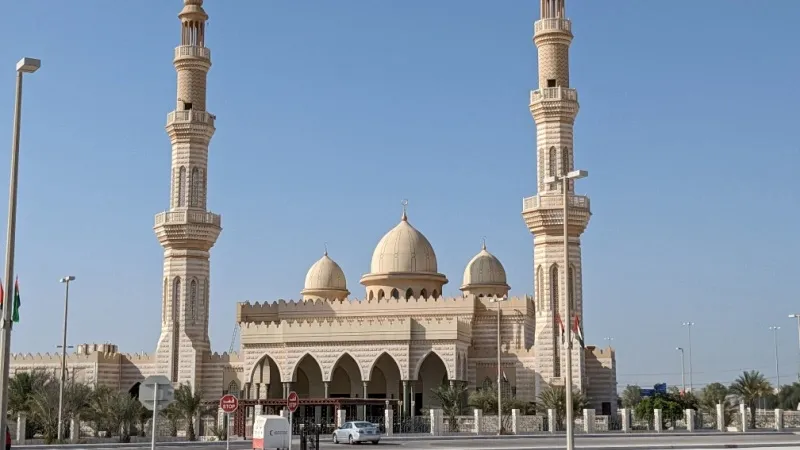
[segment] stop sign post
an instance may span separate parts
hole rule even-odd
[[[238,408],[238,399],[235,395],[231,394],[226,394],[221,397],[219,404],[220,409],[226,414],[226,449],[229,449],[230,421],[230,415],[235,412]]]
[[[290,412],[293,413],[296,411],[299,406],[299,398],[298,394],[294,391],[291,391],[288,396],[287,399],[287,407]]]

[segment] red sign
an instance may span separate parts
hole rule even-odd
[[[230,394],[226,394],[220,399],[219,406],[225,413],[230,414],[236,411],[238,407],[238,398],[234,395]]]
[[[297,393],[293,391],[291,391],[288,396],[287,399],[287,407],[291,413],[295,412],[299,406],[299,397]]]

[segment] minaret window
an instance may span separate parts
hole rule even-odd
[[[368,300],[373,300],[374,298],[374,293],[373,291],[369,291],[368,296]]]
[[[385,294],[383,290],[381,290],[383,289],[379,290],[377,296],[379,301],[385,298]]]
[[[192,169],[190,181],[191,183],[191,196],[189,206],[193,207],[197,207],[201,206],[201,201],[200,199],[202,187],[202,177],[198,168],[196,167]]]
[[[186,187],[186,167],[181,166],[179,170],[178,185],[178,207],[185,207]]]
[[[547,87],[549,88],[553,88],[557,87],[557,83],[556,79],[548,79],[547,82]]]
[[[557,151],[555,147],[551,147],[549,150],[548,159],[548,176],[553,177],[557,176],[557,163],[558,165],[557,156]],[[557,183],[552,183],[549,190],[554,190]]]
[[[570,266],[568,274],[568,294],[571,310],[577,315],[576,309],[577,307],[575,300],[575,289],[574,270],[574,266]]]
[[[436,289],[434,289],[432,295],[433,298],[438,298],[439,296],[439,295]]]
[[[391,298],[396,299],[400,298],[399,297],[399,293],[397,289],[392,289],[391,294]]]
[[[192,324],[195,324],[196,312],[197,290],[197,284],[196,280],[192,280],[190,284],[190,308],[191,320]]]
[[[181,282],[180,277],[176,277],[173,282],[172,305],[172,318],[175,323],[179,320],[180,291],[181,287]]]
[[[540,265],[537,270],[535,283],[536,282],[537,309],[540,311],[544,309],[545,301],[544,290],[543,273],[543,269]]]
[[[427,298],[428,297],[427,292],[425,289],[422,289],[420,292],[420,297],[425,298]]]
[[[410,287],[409,289],[407,289],[405,298],[408,299],[413,298],[413,291]]]
[[[167,306],[169,299],[169,287],[168,278],[165,276],[163,285],[162,302],[162,323],[166,323],[168,319],[167,316]]]
[[[550,305],[552,310],[558,314],[560,310],[558,297],[559,295],[559,273],[558,266],[555,264],[551,266],[550,274],[551,278],[550,283]]]
[[[569,172],[570,168],[569,159],[569,152],[568,148],[564,147],[561,154],[562,158],[561,164],[562,168],[562,176],[566,176]]]

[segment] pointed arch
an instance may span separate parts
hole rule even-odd
[[[319,358],[317,357],[311,352],[307,351],[295,361],[294,365],[290,374],[290,380],[294,382],[297,378],[297,372],[300,365],[307,357],[314,361],[317,365],[319,369],[321,374],[324,374],[323,367],[320,362]]]
[[[235,380],[231,380],[227,388],[227,393],[235,395],[238,397],[241,397],[240,392],[239,383]]]
[[[181,279],[178,275],[173,279],[172,294],[172,318],[173,322],[177,322],[180,317],[179,317],[181,289]]]
[[[381,289],[380,289],[377,294],[378,301],[379,300],[381,300],[385,298],[385,294],[383,290]]]
[[[398,299],[399,297],[399,292],[395,287],[391,292],[391,298],[394,299]]]
[[[570,264],[568,275],[568,287],[567,285],[568,300],[570,303],[570,307],[573,314],[576,314],[577,305],[576,300],[576,296],[575,289],[576,291],[575,274],[575,266],[572,264]]]
[[[196,279],[192,279],[190,283],[189,302],[189,312],[191,323],[194,325],[196,322],[198,289],[198,283]]]
[[[184,207],[186,198],[186,168],[182,165],[179,170],[178,179],[178,207]]]
[[[410,299],[414,297],[413,289],[409,288],[406,291],[405,297],[406,299]]]
[[[374,298],[374,291],[370,290],[368,294],[368,300],[373,300]]]
[[[190,206],[195,207],[201,206],[202,177],[200,171],[197,167],[194,167],[191,172],[190,180],[191,188]]]
[[[561,175],[566,176],[569,172],[570,168],[569,159],[569,149],[566,147],[564,147],[561,152]]]
[[[543,269],[541,265],[539,265],[536,272],[536,291],[537,309],[541,311],[544,309],[545,301],[544,281],[543,277],[544,277]]]
[[[324,375],[326,375],[325,381],[331,381],[335,370],[339,365],[342,359],[349,356],[355,363],[358,369],[358,374],[362,380],[368,379],[363,373],[361,361],[358,360],[353,354],[348,351],[342,351]]]
[[[423,288],[420,292],[420,297],[424,298],[428,298],[428,294],[426,289]]]
[[[557,150],[554,146],[550,148],[548,154],[548,167],[547,174],[549,177],[553,177],[557,176],[557,163],[558,165],[557,156]]]
[[[439,294],[437,290],[435,288],[432,292],[432,298],[437,299],[439,296]]]
[[[385,356],[391,359],[397,367],[401,374],[405,373],[403,369],[404,369],[400,364],[397,359],[393,356],[389,350],[384,350],[378,354],[376,358],[370,363],[368,370],[368,374],[371,379],[372,373],[380,359]]]
[[[166,323],[169,320],[167,316],[168,312],[167,306],[169,302],[170,298],[169,291],[169,282],[168,277],[164,277],[162,297],[162,323]]]
[[[442,363],[445,367],[448,379],[453,380],[455,379],[452,374],[452,370],[441,356],[436,350],[432,349],[424,354],[422,358],[418,359],[413,374],[413,379],[418,380],[419,378],[419,372],[427,358],[434,354]]]
[[[283,374],[281,366],[277,364],[277,359],[273,355],[268,352],[265,352],[259,357],[250,369],[249,372],[248,378],[244,379],[249,383],[253,383],[254,381],[256,371],[258,367],[262,366],[262,363],[266,363],[270,366],[274,365],[277,369],[277,373],[279,376],[279,382],[283,382]],[[300,361],[298,359],[298,364]]]

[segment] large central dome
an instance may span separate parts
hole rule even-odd
[[[372,256],[370,273],[375,274],[383,274],[399,272],[404,273],[437,273],[437,260],[432,245],[422,233],[409,224],[407,217],[404,213],[400,223],[391,230],[379,241]]]

